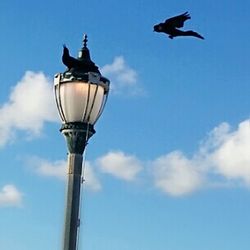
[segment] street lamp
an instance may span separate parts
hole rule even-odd
[[[87,47],[87,36],[84,34],[83,46],[78,55],[77,59],[69,57],[73,63],[65,72],[56,74],[54,78],[54,88],[56,103],[62,123],[62,126],[60,130],[66,139],[68,151],[68,177],[64,231],[63,250],[75,250],[77,241],[79,221],[80,191],[81,183],[83,154],[89,138],[95,133],[94,126],[96,122],[102,113],[109,93],[109,80],[101,75],[96,65],[91,60],[89,51]]]

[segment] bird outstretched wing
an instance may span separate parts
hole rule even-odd
[[[164,24],[165,25],[170,26],[174,28],[180,28],[184,26],[184,22],[189,19],[191,19],[190,14],[189,16],[188,12],[186,12],[182,14],[168,19],[167,18]]]

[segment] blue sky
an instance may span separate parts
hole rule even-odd
[[[102,74],[110,79],[112,88],[106,108],[95,128],[97,132],[90,140],[87,150],[85,167],[86,181],[83,191],[83,198],[79,249],[140,250],[184,250],[249,250],[250,200],[250,103],[249,44],[250,32],[248,28],[250,3],[243,1],[234,2],[205,0],[201,1],[144,1],[140,0],[114,1],[109,0],[63,1],[33,1],[1,0],[0,5],[1,44],[0,49],[1,60],[0,121],[0,248],[6,250],[61,249],[64,210],[65,186],[66,147],[63,136],[59,132],[60,124],[53,96],[53,75],[66,69],[61,62],[62,44],[66,43],[75,57],[81,46],[83,34],[87,32],[89,40],[88,45],[93,60],[100,68]],[[205,37],[205,41],[194,38],[178,38],[171,40],[164,35],[153,32],[153,25],[163,21],[167,18],[189,10],[192,19],[186,22],[184,29],[193,29]]]

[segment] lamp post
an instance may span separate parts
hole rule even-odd
[[[81,185],[82,167],[83,153],[89,139],[95,132],[94,125],[102,113],[109,93],[109,80],[101,75],[96,65],[91,60],[89,51],[87,47],[87,36],[84,34],[83,46],[78,55],[78,59],[67,57],[74,63],[65,72],[56,74],[54,78],[54,89],[56,102],[60,117],[62,121],[62,126],[60,130],[66,139],[68,152],[68,175],[66,199],[66,205],[64,231],[63,250],[75,250],[78,236],[79,218],[80,195]]]

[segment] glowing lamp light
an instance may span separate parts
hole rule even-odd
[[[67,78],[62,74],[57,74],[54,79],[55,97],[57,106],[61,119],[63,123],[84,123],[94,125],[102,113],[107,100],[109,88],[109,80],[101,76],[100,74],[92,72],[88,72],[83,75],[80,79],[76,79],[73,77]]]

